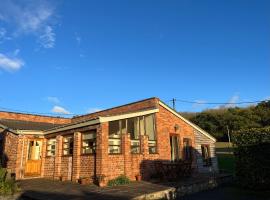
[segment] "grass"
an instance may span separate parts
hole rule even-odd
[[[234,174],[235,168],[235,159],[233,154],[217,154],[219,169]]]
[[[228,142],[217,142],[216,145],[216,150],[218,161],[220,171],[221,170],[223,170],[230,173],[234,174],[235,164],[234,166],[235,161],[235,157],[234,159],[232,144],[231,146]]]

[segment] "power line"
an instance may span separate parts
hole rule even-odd
[[[66,113],[68,114],[60,113],[48,113],[36,112],[32,112],[20,110],[8,108],[2,107],[0,107],[1,111],[12,112],[16,112],[24,114],[27,114],[40,115],[56,116],[73,116],[78,114],[72,114],[70,113],[71,114]]]
[[[203,102],[197,101],[193,101],[178,99],[173,98],[172,100],[168,100],[170,101],[174,103],[175,103],[175,101],[181,102],[184,103],[201,104],[205,104],[220,105],[227,105],[236,104],[234,105],[241,104],[247,104],[258,103],[262,102],[267,101],[267,99],[265,100],[250,101],[234,102],[206,102],[208,101]]]

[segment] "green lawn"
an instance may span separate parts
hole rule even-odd
[[[228,172],[233,174],[234,172],[235,167],[235,163],[234,159],[235,159],[233,154],[217,154],[219,168],[220,170],[224,170]]]
[[[231,145],[227,142],[217,142],[216,145],[216,152],[218,160],[219,168],[220,169],[226,171],[230,173],[234,173],[234,167],[235,169],[234,162],[234,158],[232,145]]]

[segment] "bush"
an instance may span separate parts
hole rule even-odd
[[[8,180],[7,175],[7,170],[4,168],[0,168],[0,195],[11,195],[18,191],[20,189],[17,186],[17,185],[14,179],[10,178]]]
[[[108,186],[113,186],[122,185],[129,184],[131,182],[129,178],[124,175],[120,175],[120,176],[116,178],[111,180],[108,182]]]
[[[239,182],[239,184],[245,187],[250,188],[257,190],[262,190],[270,188],[270,127],[265,128],[257,128],[239,131],[233,134],[232,137],[233,141],[236,146],[234,150],[235,156],[235,170],[236,177]]]

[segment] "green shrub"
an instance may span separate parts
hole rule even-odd
[[[114,186],[128,184],[131,182],[129,178],[124,175],[120,175],[120,176],[116,178],[111,180],[108,182],[108,186]]]
[[[5,181],[7,173],[7,172],[6,168],[0,168],[0,182],[1,182]]]
[[[234,149],[235,157],[235,171],[236,177],[239,182],[239,184],[245,187],[257,190],[262,190],[270,188],[270,127],[265,128],[257,128],[239,131],[233,134],[232,137],[233,141],[236,146]]]
[[[10,178],[8,178],[7,174],[7,170],[4,168],[0,168],[0,195],[9,195],[13,194],[18,191],[19,191],[19,189],[14,179]]]
[[[5,181],[0,183],[0,194],[3,195],[9,195],[14,194],[17,190],[18,192],[18,188],[17,185],[14,180],[7,180]]]

